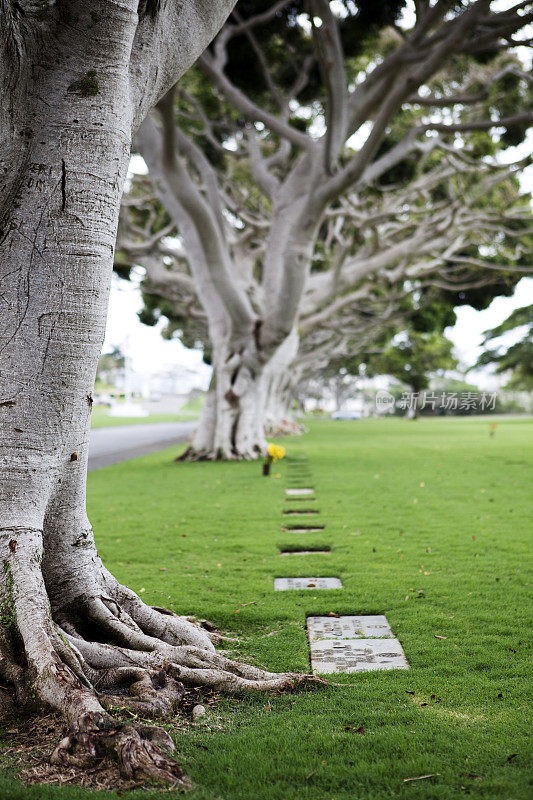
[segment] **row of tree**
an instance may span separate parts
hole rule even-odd
[[[487,3],[474,3],[455,11],[446,3],[418,3],[412,16],[402,2],[252,2],[239,2],[220,34],[178,86],[171,89],[140,128],[134,145],[148,166],[149,176],[135,176],[123,203],[115,268],[124,276],[135,263],[145,267],[143,322],[154,323],[163,315],[168,321],[165,335],[179,334],[187,345],[200,344],[213,368],[213,378],[202,419],[187,458],[254,458],[265,450],[265,425],[278,429],[287,416],[298,384],[341,359],[369,360],[371,371],[394,353],[393,335],[406,329],[413,347],[447,348],[440,335],[455,320],[454,306],[466,303],[482,309],[498,294],[509,294],[528,269],[532,239],[529,198],[520,192],[517,175],[525,161],[512,162],[506,150],[522,141],[530,121],[531,80],[512,51],[525,21],[521,7],[493,13]]]
[[[265,446],[261,422],[270,398],[279,397],[298,371],[364,342],[366,347],[389,325],[416,319],[421,330],[438,330],[458,299],[483,306],[494,293],[508,292],[523,272],[530,214],[515,177],[520,164],[503,166],[498,154],[521,140],[530,115],[524,109],[531,84],[513,54],[533,16],[530,2],[516,2],[501,10],[489,0],[416,0],[409,16],[401,0],[323,0],[259,2],[244,0],[211,46],[205,50],[235,5],[234,0],[0,0],[0,184],[0,713],[53,709],[70,725],[52,759],[67,766],[113,755],[126,776],[184,783],[183,771],[160,747],[173,748],[168,732],[136,722],[141,716],[172,717],[186,684],[233,692],[277,690],[316,680],[310,676],[277,674],[233,661],[213,649],[218,636],[193,620],[147,604],[110,574],[99,558],[84,504],[92,392],[103,339],[121,202],[133,141],[150,168],[150,189],[135,180],[123,203],[117,268],[144,264],[149,311],[161,311],[190,338],[205,342],[216,372],[195,456],[251,457]],[[126,705],[132,723],[118,723],[107,710]],[[198,66],[174,87],[199,56]]]

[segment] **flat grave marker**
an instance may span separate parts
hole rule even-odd
[[[289,527],[285,526],[286,527],[282,527],[282,531],[286,532],[297,533],[305,533],[318,532],[324,530],[325,526],[315,526],[317,527],[309,526],[301,526],[303,527],[293,526]]]
[[[290,578],[276,578],[274,581],[274,591],[298,590],[319,589],[319,590],[336,589],[342,588],[342,583],[339,578],[335,577],[307,578],[308,577],[294,577]]]
[[[328,554],[332,553],[330,549],[315,549],[307,550],[301,549],[303,550],[281,550],[280,553],[281,556],[296,555],[305,555],[324,554]]]
[[[384,615],[367,615],[365,616],[342,616],[338,617],[318,616],[311,616],[307,618],[307,629],[309,640],[314,641],[322,639],[394,638],[394,635]]]
[[[313,502],[317,501],[315,496],[293,497],[289,496],[284,498],[285,503],[286,502],[301,501],[309,502]]]
[[[307,631],[310,647],[312,671],[316,673],[349,673],[375,670],[408,669],[409,666],[400,642],[395,638],[385,615],[345,615],[343,616],[311,616],[307,618]]]
[[[285,494],[288,496],[299,496],[310,495],[314,494],[314,488],[307,488],[303,487],[301,488],[291,488],[285,489]]]
[[[339,673],[350,673],[367,671],[410,668],[400,643],[397,639],[320,639],[310,642],[312,669],[314,673],[326,674]]]

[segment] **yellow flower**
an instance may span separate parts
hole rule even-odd
[[[285,448],[274,444],[269,444],[267,449],[268,454],[272,459],[275,462],[280,459],[282,459],[285,455]]]

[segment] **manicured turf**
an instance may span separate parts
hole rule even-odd
[[[412,421],[312,422],[309,435],[284,441],[289,459],[274,466],[271,478],[263,478],[259,464],[174,464],[177,448],[94,472],[89,477],[89,511],[105,565],[150,603],[209,618],[220,628],[242,636],[238,656],[276,670],[306,670],[310,667],[304,621],[308,614],[385,614],[404,648],[411,670],[332,677],[340,685],[302,694],[223,699],[211,705],[206,722],[176,736],[178,758],[195,784],[190,800],[386,800],[444,800],[462,797],[516,800],[529,797],[527,732],[528,554],[530,550],[533,420],[502,420],[491,439],[487,418]],[[273,592],[273,578],[318,575],[342,577],[342,591]],[[315,486],[316,502],[283,501],[290,459],[306,455],[309,471],[302,484]],[[84,799],[98,795],[71,787],[21,790],[9,777],[0,781],[0,797]],[[321,514],[299,518],[327,526],[319,532],[300,534],[281,531],[282,524],[298,520],[281,514],[283,508],[316,507]],[[331,546],[331,555],[280,557],[279,550],[296,546]],[[156,798],[169,796],[156,790],[135,795]],[[434,777],[404,782],[430,773]]]

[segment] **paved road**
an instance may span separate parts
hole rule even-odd
[[[89,458],[88,467],[89,471],[154,452],[187,440],[197,423],[193,422],[152,423],[92,429],[90,436]]]

